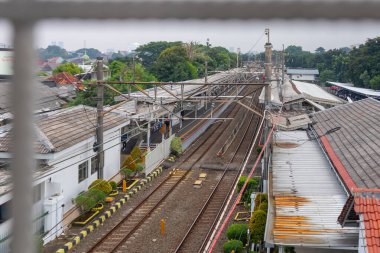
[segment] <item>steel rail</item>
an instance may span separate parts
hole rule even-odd
[[[156,187],[153,192],[142,200],[137,207],[133,210],[126,216],[93,246],[86,252],[96,252],[97,247],[98,248],[116,231],[132,216],[132,214],[136,213],[140,207],[146,203],[152,197],[154,193],[158,192],[172,177],[172,175],[167,178]],[[187,175],[192,169],[188,169],[185,174],[181,176],[181,177],[159,200],[144,216],[132,229],[129,233],[127,233],[121,241],[108,252],[116,252],[133,233],[146,221],[146,218],[150,216],[156,209],[170,194]],[[210,138],[212,136],[213,136],[222,125],[223,124],[219,124],[215,130],[211,132],[209,138],[203,138],[202,142],[197,144],[197,147],[179,164],[181,165],[188,161]],[[192,164],[191,167],[193,166],[206,155],[207,152],[203,152]],[[207,151],[215,143],[211,141],[209,146],[208,144]],[[236,108],[236,103],[234,106],[229,114],[232,114]],[[221,131],[216,138],[217,139],[224,133]],[[237,109],[236,113],[239,111]],[[197,141],[199,141],[199,137]]]
[[[220,186],[226,175],[228,171],[231,164],[235,158],[243,143],[252,123],[253,118],[256,115],[252,113],[249,123],[240,141],[238,146],[234,152],[233,155],[226,165],[222,175],[216,186],[211,193],[200,211],[196,217],[183,238],[173,253],[179,252],[184,245],[187,239],[192,232],[194,228],[210,204],[215,194],[220,188]],[[236,174],[224,200],[216,215],[216,216],[202,244],[198,251],[201,252],[203,248],[206,241],[210,234],[210,232],[221,212],[221,211],[225,204],[227,199],[233,188],[233,186],[238,178],[240,169]],[[245,154],[245,159],[248,154],[248,149]],[[257,131],[257,127],[256,125],[255,131]],[[251,139],[254,138],[254,134]]]

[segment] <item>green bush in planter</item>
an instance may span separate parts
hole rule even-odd
[[[174,137],[172,141],[171,142],[170,146],[171,152],[173,155],[178,156],[183,153],[182,148],[182,143],[181,138],[177,137]]]
[[[102,179],[98,179],[91,183],[91,184],[88,189],[96,189],[100,190],[106,194],[106,195],[110,193],[112,191],[112,187],[109,182],[106,181]]]
[[[243,247],[243,242],[242,242],[238,240],[230,240],[225,243],[224,242],[223,249],[224,253],[231,253],[233,250],[236,253],[242,253],[243,251],[244,245]]]
[[[251,218],[249,223],[249,227],[251,234],[252,241],[256,244],[263,242],[264,238],[265,229],[266,223],[267,214],[266,212],[261,210],[258,210],[254,212]]]
[[[267,204],[268,199],[267,194],[263,193],[260,193],[256,195],[255,202],[255,206],[254,211],[259,210],[259,205],[260,207],[261,203],[266,202]]]
[[[116,190],[117,188],[117,183],[113,181],[109,182],[110,186],[111,184],[112,190]]]
[[[99,203],[103,202],[106,196],[106,194],[102,191],[98,189],[92,188],[87,191],[79,195],[75,198],[75,202],[78,207],[83,211],[87,211],[94,207],[97,203]]]
[[[268,203],[267,202],[263,202],[259,205],[258,210],[261,210],[267,212],[268,210]]]
[[[249,178],[244,192],[242,196],[242,202],[250,202],[250,197],[253,192],[256,192],[260,182],[260,178],[258,177],[252,177],[254,178]],[[238,185],[238,191],[240,192],[244,184],[247,180],[247,178],[246,176],[242,176],[239,178]]]
[[[142,161],[142,153],[141,149],[137,146],[135,146],[132,150],[130,154],[133,159],[135,162],[136,163],[141,163]]]
[[[247,235],[248,225],[246,224],[233,224],[227,228],[227,236],[229,240],[233,240],[234,239],[242,241],[244,246],[247,242]]]

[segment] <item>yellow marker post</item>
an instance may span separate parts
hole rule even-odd
[[[162,218],[160,222],[161,224],[161,234],[164,235],[165,235],[165,220],[163,219]]]
[[[126,180],[123,180],[123,183],[122,188],[123,192],[126,192],[127,186]]]

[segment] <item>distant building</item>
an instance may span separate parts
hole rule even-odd
[[[14,59],[13,55],[13,51],[12,49],[4,48],[0,48],[0,80],[3,79],[9,79],[12,75],[13,73],[12,66]]]
[[[305,81],[311,82],[315,82],[317,81],[319,76],[319,72],[318,69],[311,69],[293,68],[288,68],[287,70],[287,74],[288,74],[290,79],[292,80]]]

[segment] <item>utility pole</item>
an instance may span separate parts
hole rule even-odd
[[[103,179],[104,175],[103,171],[104,163],[103,142],[103,115],[104,93],[104,86],[98,83],[97,88],[97,120],[96,139],[98,162],[98,179]],[[97,57],[97,64],[96,68],[97,74],[97,80],[102,82],[103,78],[103,57]]]
[[[206,44],[207,48],[206,47],[207,53],[205,63],[205,83],[209,82],[208,81],[208,60],[207,60],[209,49],[209,38],[207,38],[207,40]],[[207,97],[205,109],[207,110],[207,105],[209,101],[209,97],[211,92],[211,88],[212,87],[208,86],[207,93]]]
[[[281,61],[282,69],[282,78],[281,78],[282,80],[280,88],[280,98],[282,102],[283,99],[283,87],[285,80],[284,81],[285,75],[285,59],[284,44],[282,46],[282,57]]]
[[[265,45],[265,74],[267,85],[265,88],[265,109],[268,110],[270,109],[271,92],[271,88],[272,66],[272,45],[270,42],[270,30],[266,28],[265,33],[267,36],[267,42]],[[267,192],[267,185],[269,165],[269,156],[270,150],[269,146],[265,147],[264,154],[264,168],[262,178],[263,176],[263,192]],[[268,137],[270,125],[270,124],[268,117],[265,121],[264,135],[266,140]]]
[[[240,52],[240,48],[237,48],[237,56],[236,63],[236,67],[239,68],[239,62]]]

